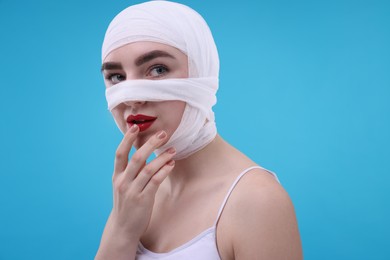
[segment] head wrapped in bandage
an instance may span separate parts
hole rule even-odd
[[[153,80],[126,80],[106,89],[106,97],[108,104],[108,108],[111,112],[118,105],[127,101],[134,101],[138,100],[155,102],[159,101],[178,100],[186,102],[186,107],[180,124],[167,143],[155,151],[157,155],[169,147],[175,147],[177,152],[174,159],[183,159],[201,149],[213,140],[217,133],[214,116],[212,109],[216,102],[216,92],[218,88],[219,61],[218,54],[210,29],[202,17],[196,12],[187,6],[167,1],[153,1],[128,7],[117,15],[110,24],[106,32],[102,49],[102,62],[110,52],[126,44],[142,41],[149,41],[166,44],[175,47],[187,55],[188,61],[189,78]]]

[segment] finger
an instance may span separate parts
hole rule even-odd
[[[152,177],[146,185],[143,191],[145,193],[151,195],[155,195],[160,185],[173,169],[175,165],[175,161],[171,160],[166,164],[155,174]]]
[[[139,192],[141,192],[153,176],[158,173],[159,170],[163,167],[169,162],[171,161],[176,152],[174,148],[170,148],[165,152],[157,157],[153,160],[147,165],[143,168],[134,180],[133,184],[135,189]]]
[[[114,165],[114,175],[118,173],[122,172],[125,170],[128,163],[128,156],[132,146],[137,136],[139,129],[139,128],[135,123],[126,133],[124,137],[118,147],[116,151],[116,153]]]
[[[167,135],[165,131],[161,131],[150,137],[148,141],[134,153],[129,162],[127,165],[125,172],[129,177],[127,177],[131,180],[133,180],[144,166],[147,159],[152,153],[155,149],[162,145],[167,137]]]

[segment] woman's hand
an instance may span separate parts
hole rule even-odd
[[[146,161],[153,151],[160,146],[166,141],[167,135],[163,130],[154,135],[141,147],[136,151],[128,162],[128,157],[129,153],[138,134],[139,130],[138,125],[133,125],[125,135],[116,152],[113,177],[113,181],[114,203],[112,211],[106,225],[96,259],[104,259],[108,258],[113,259],[134,259],[138,243],[142,235],[147,229],[151,216],[155,199],[155,195],[160,185],[174,167],[174,162],[172,158],[176,152],[172,147],[147,164]]]

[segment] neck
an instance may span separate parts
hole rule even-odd
[[[174,170],[169,174],[165,182],[167,190],[171,196],[179,196],[185,191],[191,190],[193,186],[195,188],[200,186],[204,181],[217,176],[221,171],[216,169],[221,167],[228,153],[230,154],[235,152],[236,150],[222,139],[218,134],[212,142],[202,149],[188,157],[184,159],[176,161]]]

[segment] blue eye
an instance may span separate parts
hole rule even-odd
[[[150,71],[148,76],[155,77],[160,77],[164,75],[169,71],[168,68],[162,65],[159,65],[152,67]]]
[[[110,74],[112,75],[108,75],[106,78],[112,82],[114,84],[116,84],[126,79],[125,78],[123,75],[117,74]]]

